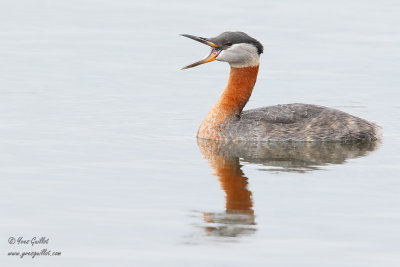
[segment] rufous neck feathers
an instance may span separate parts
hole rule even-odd
[[[218,101],[210,111],[200,126],[197,137],[208,139],[219,139],[220,130],[219,127],[222,123],[236,115],[240,114],[250,97],[257,78],[259,66],[254,66],[239,68],[231,67],[228,84]]]

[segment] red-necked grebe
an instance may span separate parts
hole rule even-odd
[[[264,141],[333,141],[337,142],[356,141],[372,141],[378,139],[379,127],[373,123],[338,110],[317,105],[296,103],[272,106],[242,111],[250,97],[258,74],[260,55],[263,51],[262,43],[242,32],[225,32],[216,37],[210,38],[197,37],[192,35],[182,34],[184,36],[212,47],[210,55],[203,59],[181,69],[186,69],[216,60],[230,63],[231,68],[228,83],[222,95],[203,121],[198,130],[197,137],[206,139],[219,140]]]

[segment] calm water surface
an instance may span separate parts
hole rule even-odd
[[[400,34],[399,3],[395,1],[241,1],[202,1],[194,4],[183,1],[44,1],[4,1],[0,13],[0,215],[0,261],[2,266],[255,266],[398,266],[400,262],[400,102]],[[259,39],[265,46],[258,82],[247,108],[294,102],[312,103],[337,108],[378,123],[384,130],[383,142],[373,144],[240,144],[235,146],[213,142],[197,141],[195,137],[198,126],[225,86],[229,68],[225,63],[216,62],[185,71],[179,71],[180,67],[199,59],[208,52],[208,47],[178,36],[183,33],[212,37],[226,30],[242,30]],[[63,253],[58,257],[20,258],[6,255],[12,251],[39,251],[44,248]],[[49,243],[35,246],[8,244],[9,236],[29,239],[34,236],[49,238]]]

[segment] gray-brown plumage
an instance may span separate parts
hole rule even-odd
[[[257,141],[327,141],[331,142],[361,141],[372,141],[377,140],[379,133],[379,127],[373,123],[338,110],[321,106],[309,104],[299,104],[290,104],[271,106],[244,111],[236,116],[231,118],[223,123],[220,127],[221,131],[220,133],[226,140]]]
[[[188,35],[183,35],[212,47],[210,55],[202,60],[185,67],[190,68],[215,60],[228,62],[231,67],[228,84],[220,98],[200,125],[197,136],[204,139],[221,140],[254,141],[323,141],[336,142],[359,141],[373,141],[379,138],[380,128],[373,123],[338,110],[321,106],[306,104],[287,104],[242,111],[250,97],[258,75],[260,55],[263,51],[263,45],[255,39],[242,32],[225,32],[214,38],[205,38]]]

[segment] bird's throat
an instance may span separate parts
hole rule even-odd
[[[201,124],[198,133],[196,137],[208,139],[222,139],[220,125],[224,122],[241,113],[243,109],[250,97],[257,78],[259,66],[255,66],[239,68],[231,67],[228,83],[224,91],[216,104],[215,104]]]

